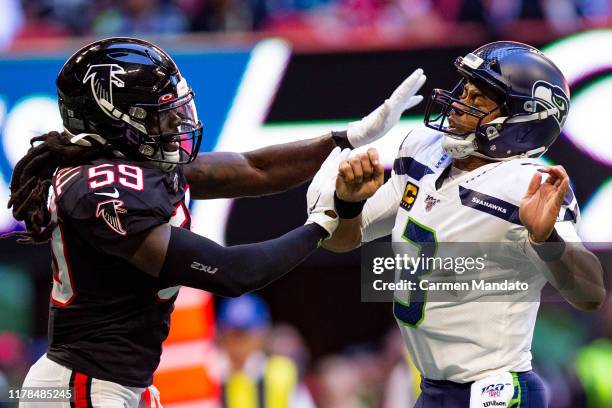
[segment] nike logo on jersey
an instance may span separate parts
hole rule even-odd
[[[119,193],[117,189],[115,188],[114,187],[114,192],[110,193],[111,192],[94,192],[94,194],[99,195],[106,196],[115,199],[119,198]]]

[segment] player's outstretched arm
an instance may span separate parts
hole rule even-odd
[[[294,268],[317,248],[320,241],[328,236],[328,231],[316,224],[310,224],[299,227],[278,238],[258,243],[224,247],[206,238],[184,229],[172,227],[168,224],[163,224],[150,231],[140,248],[126,259],[141,270],[159,279],[161,285],[169,287],[179,285],[187,286],[208,291],[221,296],[239,296],[247,292],[259,289],[279,278]]]
[[[347,148],[349,145],[345,138],[334,138],[329,134],[317,138],[276,145],[244,153],[224,152],[213,152],[200,154],[194,162],[184,166],[184,172],[190,187],[192,198],[199,199],[228,198],[265,195],[284,191],[301,184],[312,178],[327,155],[344,140]]]
[[[236,296],[261,288],[282,276],[300,263],[319,246],[320,242],[332,234],[338,223],[338,218],[333,210],[333,195],[336,171],[340,162],[350,154],[347,148],[343,153],[337,147],[328,157],[315,177],[308,191],[309,215],[305,225],[295,229],[278,238],[257,243],[225,247],[185,229],[172,227],[168,224],[159,225],[146,232],[139,247],[134,251],[124,250],[122,246],[114,246],[112,255],[122,257],[144,272],[158,278],[162,286],[184,285],[208,291],[223,296]]]
[[[191,197],[197,199],[228,198],[265,195],[280,192],[301,184],[311,179],[323,161],[334,147],[355,148],[369,144],[384,136],[399,120],[404,111],[413,107],[422,101],[422,96],[416,94],[425,82],[426,78],[421,69],[417,69],[404,81],[382,105],[361,120],[349,124],[346,131],[334,132],[318,138],[271,146],[244,153],[216,152],[202,154],[192,163],[185,166],[184,171],[191,188]]]
[[[545,261],[548,272],[547,279],[571,305],[581,310],[596,310],[603,304],[606,295],[603,277],[603,268],[597,257],[583,246],[581,242],[566,242],[561,238],[556,230],[557,220],[564,198],[569,186],[569,178],[563,166],[554,166],[539,170],[543,173],[547,173],[548,177],[543,184],[541,174],[536,173],[532,179],[527,191],[520,204],[520,220],[527,229],[530,245],[540,259]]]

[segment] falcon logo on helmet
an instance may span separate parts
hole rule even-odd
[[[91,83],[91,90],[96,101],[106,114],[113,117],[112,112],[114,110],[113,99],[113,86],[123,88],[125,85],[124,81],[117,76],[126,74],[126,72],[119,64],[99,64],[97,65],[91,65],[88,69],[83,80],[83,84]]]
[[[89,66],[83,80],[83,84],[91,83],[91,90],[95,100],[98,105],[106,115],[116,120],[121,120],[129,124],[144,133],[146,133],[146,128],[140,123],[134,120],[129,116],[125,114],[120,110],[116,108],[113,102],[113,87],[121,88],[125,88],[125,82],[117,76],[120,75],[125,75],[126,71],[119,64],[98,64]]]
[[[73,143],[96,148],[104,148],[107,153],[136,161],[155,161],[163,171],[170,171],[180,164],[185,164],[194,160],[198,153],[202,137],[202,124],[198,118],[193,91],[170,56],[160,48],[146,41],[134,38],[116,37],[97,41],[82,48],[67,60],[57,78],[58,101],[65,130]]]

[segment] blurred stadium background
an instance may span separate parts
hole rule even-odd
[[[414,68],[423,67],[429,78],[422,93],[427,96],[434,87],[450,87],[457,80],[451,62],[482,44],[497,39],[518,40],[542,48],[563,70],[572,86],[572,106],[564,134],[544,158],[567,167],[582,211],[581,235],[610,266],[612,234],[612,142],[609,129],[612,92],[612,1],[606,0],[95,0],[0,0],[0,232],[21,228],[5,208],[12,167],[28,147],[29,138],[60,126],[53,81],[64,60],[79,47],[99,37],[119,35],[139,36],[157,42],[171,53],[196,92],[196,99],[205,129],[204,150],[248,150],[274,143],[316,136],[338,128],[374,109]],[[260,292],[268,303],[273,324],[263,348],[294,359],[303,382],[320,408],[408,407],[418,380],[406,365],[389,304],[360,303],[359,251],[339,256],[320,251],[297,270]],[[534,366],[548,381],[553,408],[612,408],[612,302],[596,313],[580,313],[553,299],[542,304],[533,344]],[[48,247],[19,246],[11,240],[0,240],[0,388],[19,385],[31,363],[45,350],[50,276]],[[216,406],[221,356],[216,345],[215,300],[205,293],[183,289],[173,317],[173,326],[156,380],[168,407]],[[254,199],[202,201],[192,204],[195,231],[228,245],[273,238],[305,221],[305,186],[274,196]],[[377,144],[388,168],[406,130],[422,121],[423,105],[408,113],[384,141]]]

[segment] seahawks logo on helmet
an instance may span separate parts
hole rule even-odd
[[[569,99],[561,88],[544,81],[538,81],[533,85],[532,94],[535,105],[534,107],[534,111],[539,111],[538,107],[542,108],[545,110],[553,111],[552,118],[553,116],[561,129],[563,127],[569,111]]]
[[[83,85],[90,81],[92,93],[97,103],[107,115],[116,119],[112,114],[114,109],[113,100],[113,87],[124,88],[125,82],[118,76],[126,74],[124,68],[117,64],[100,64],[89,66],[83,80]]]

